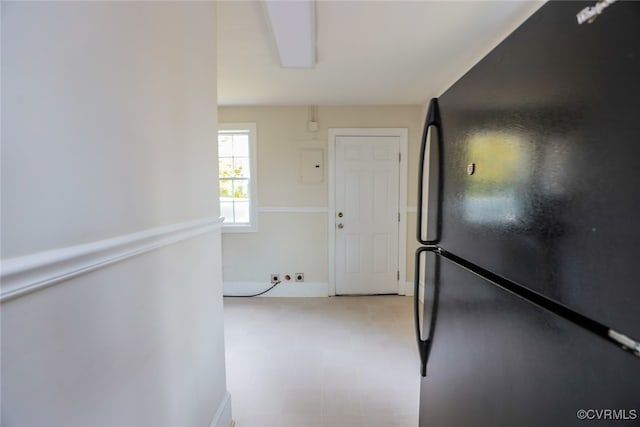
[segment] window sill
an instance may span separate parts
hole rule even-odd
[[[258,232],[257,227],[254,223],[250,225],[223,225],[222,228],[222,233],[247,233]]]

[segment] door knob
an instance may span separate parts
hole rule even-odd
[[[338,229],[343,229],[344,227],[345,226],[341,223],[340,222],[337,226]]]

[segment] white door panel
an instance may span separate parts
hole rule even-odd
[[[398,289],[398,262],[399,165],[400,137],[361,136],[363,137],[336,137],[336,156],[335,189],[336,235],[335,242],[336,294],[367,294],[396,293]]]

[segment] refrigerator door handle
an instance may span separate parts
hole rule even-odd
[[[624,348],[632,352],[636,356],[640,357],[640,342],[635,341],[629,337],[614,330],[610,329],[608,332],[608,336],[619,344]]]
[[[417,225],[416,232],[417,240],[423,245],[435,245],[439,243],[440,237],[440,192],[441,170],[442,161],[441,154],[440,118],[437,98],[432,98],[430,102],[421,144],[419,160],[418,190],[417,207]],[[429,144],[430,156],[430,162],[431,166],[438,165],[434,168],[430,167],[429,174],[429,190],[438,189],[437,201],[438,200],[437,212],[436,229],[435,237],[429,240],[427,235],[423,237],[423,205],[425,156],[430,133],[432,126],[438,131],[433,141]],[[432,185],[431,179],[436,178],[438,182]]]
[[[424,252],[440,252],[440,248],[433,246],[424,246],[417,249],[415,254],[414,277],[414,321],[417,344],[420,358],[421,366],[420,372],[422,377],[426,377],[426,368],[430,344],[430,339],[422,339],[423,335],[421,331],[419,307],[419,283],[421,275],[420,260],[421,254]],[[430,330],[427,336],[430,337],[432,331]],[[431,329],[433,326],[433,320],[430,324]]]

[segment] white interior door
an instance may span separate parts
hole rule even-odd
[[[400,157],[400,138],[393,136],[340,136],[336,138],[335,155],[335,270],[336,294],[382,294],[398,292],[399,196]]]

